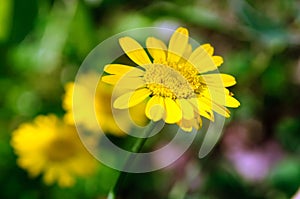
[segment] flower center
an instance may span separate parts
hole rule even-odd
[[[145,74],[143,78],[146,83],[147,87],[147,88],[151,90],[153,95],[159,95],[163,97],[171,97],[172,99],[185,98],[185,99],[190,98],[194,95],[194,90],[191,86],[188,80],[179,72],[170,67],[166,66],[162,64],[149,64],[147,66]]]
[[[49,160],[55,162],[65,161],[67,159],[73,156],[76,152],[76,148],[75,143],[72,143],[72,141],[67,139],[68,138],[59,138],[52,140],[46,150],[46,154]]]

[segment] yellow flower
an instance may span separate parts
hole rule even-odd
[[[174,32],[170,39],[168,47],[159,39],[152,37],[148,37],[146,41],[146,47],[151,58],[137,41],[129,37],[123,37],[119,39],[120,46],[130,59],[139,66],[135,67],[119,64],[110,64],[105,67],[104,71],[111,75],[102,76],[102,81],[116,86],[122,89],[128,89],[126,93],[118,97],[114,102],[114,108],[123,109],[135,106],[141,102],[147,100],[145,111],[146,116],[151,120],[156,121],[162,119],[167,123],[171,124],[176,123],[185,131],[191,131],[193,127],[197,129],[201,127],[202,123],[200,115],[214,121],[214,116],[213,111],[226,117],[230,117],[230,111],[225,107],[238,107],[240,104],[226,88],[236,84],[235,78],[227,74],[219,74],[215,72],[219,66],[223,63],[222,57],[213,55],[214,50],[212,46],[208,44],[201,45],[193,51],[189,41],[188,30],[181,27]]]
[[[80,113],[76,118],[76,122],[83,126],[89,130],[98,130],[98,123],[93,122],[92,118],[95,112],[96,118],[100,125],[102,130],[106,133],[110,133],[117,136],[121,136],[126,135],[119,127],[114,118],[111,107],[111,102],[113,87],[110,85],[105,84],[100,82],[97,86],[96,93],[90,91],[88,86],[89,82],[97,82],[98,77],[97,77],[96,73],[89,73],[84,75],[79,79],[78,84],[76,88],[79,94],[77,96],[82,98],[76,100],[77,104],[76,108],[78,108],[77,112]],[[73,99],[73,95],[74,83],[68,83],[65,87],[66,93],[63,100],[63,106],[66,111],[65,117],[65,121],[70,124],[74,124]],[[145,108],[145,104],[142,103],[137,106],[130,109],[131,117],[135,123],[141,126],[146,124],[147,119],[141,111]],[[94,109],[95,110],[91,110],[86,107],[87,102],[95,102]],[[130,130],[130,123],[126,122],[121,124],[124,130]],[[118,112],[120,118],[121,117],[128,113],[124,112]]]
[[[84,177],[95,171],[97,161],[88,153],[82,144],[77,134],[75,126],[65,124],[54,115],[50,115],[48,116],[39,116],[31,123],[22,124],[18,129],[13,132],[11,143],[18,157],[17,162],[20,167],[28,171],[31,177],[37,176],[43,173],[43,180],[48,185],[58,182],[59,186],[64,187],[72,186],[75,182],[75,177],[80,176]]]

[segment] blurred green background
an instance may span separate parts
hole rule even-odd
[[[227,122],[222,138],[211,154],[203,159],[196,158],[199,147],[196,142],[185,155],[170,167],[151,173],[129,175],[122,189],[122,198],[167,198],[174,199],[185,198],[189,199],[208,198],[261,198],[280,199],[291,198],[300,186],[300,42],[300,2],[295,0],[187,0],[183,1],[135,0],[124,1],[118,0],[0,0],[0,95],[0,198],[17,198],[24,199],[47,198],[105,198],[115,176],[116,172],[103,166],[99,166],[99,171],[87,179],[79,179],[75,186],[70,188],[61,188],[56,185],[45,186],[40,178],[29,178],[27,172],[17,166],[16,157],[10,144],[11,134],[21,123],[30,121],[38,115],[52,113],[62,116],[64,112],[61,106],[65,83],[73,80],[80,65],[89,52],[102,41],[115,34],[128,29],[151,26],[173,28],[180,26],[188,28],[192,37],[202,43],[209,43],[215,47],[216,54],[223,56],[225,62],[219,71],[234,75],[239,83],[231,89],[242,106],[232,112],[232,116]]]

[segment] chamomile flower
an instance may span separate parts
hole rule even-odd
[[[235,85],[236,81],[232,75],[216,73],[217,69],[223,62],[223,57],[213,55],[214,49],[210,44],[201,45],[193,50],[189,42],[188,29],[180,27],[173,34],[170,39],[168,46],[162,41],[153,37],[148,37],[146,41],[146,48],[151,57],[149,57],[147,53],[139,43],[130,37],[123,37],[119,39],[120,46],[126,54],[138,66],[131,66],[119,64],[110,64],[104,67],[104,71],[110,75],[102,76],[102,81],[116,86],[127,91],[114,101],[114,107],[120,109],[124,109],[136,106],[140,103],[146,101],[145,114],[150,120],[157,121],[162,119],[167,123],[172,124],[177,123],[184,131],[191,131],[193,127],[199,129],[202,124],[202,116],[214,122],[214,112],[226,117],[230,117],[230,111],[225,107],[237,107],[241,104],[234,98],[232,93],[226,88]]]
[[[58,182],[58,185],[62,187],[67,187],[71,186],[75,183],[76,177],[84,177],[88,176],[94,172],[96,168],[97,162],[87,151],[82,144],[77,134],[75,126],[66,124],[54,115],[47,116],[38,116],[33,123],[29,123],[23,124],[13,132],[11,143],[18,157],[17,162],[20,167],[28,171],[29,175],[33,177],[42,174],[44,182],[49,185]]]

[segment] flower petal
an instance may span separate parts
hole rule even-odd
[[[141,87],[145,84],[144,80],[140,77],[139,73],[141,74],[144,72],[141,70],[136,69],[139,71],[130,71],[122,75],[107,75],[102,77],[101,80],[101,81],[106,83],[108,84],[115,85],[119,88],[128,89],[134,89],[134,90]],[[142,72],[139,72],[140,71]]]
[[[141,45],[135,40],[129,37],[123,37],[119,39],[120,46],[130,59],[140,66],[151,64],[151,62],[147,54]]]
[[[192,48],[191,44],[188,44],[186,47],[186,48],[180,60],[179,59],[179,64],[185,64],[188,59],[190,56],[192,52]]]
[[[189,120],[187,120],[183,118],[179,123],[180,128],[187,132],[191,132],[193,128],[193,127],[198,130],[202,125],[202,120],[200,116],[201,115],[198,115],[193,118]]]
[[[183,58],[186,60],[189,58],[192,52],[192,48],[191,44],[189,44],[187,45],[182,57]]]
[[[189,98],[189,102],[194,106],[194,108],[198,110],[199,114],[208,119],[212,121],[214,121],[214,116],[212,111],[212,107],[211,104],[203,103],[198,99],[200,98],[191,98],[190,100]]]
[[[185,99],[180,99],[178,100],[182,111],[182,115],[183,113],[182,117],[187,120],[190,120],[194,118],[194,109],[192,105]]]
[[[234,77],[230,75],[226,74],[207,74],[202,76],[204,80],[203,84],[204,83],[210,86],[225,87],[227,87],[232,86],[236,84],[236,81]]]
[[[240,106],[240,102],[236,99],[230,95],[229,91],[227,89],[222,92],[219,90],[212,89],[201,92],[203,93],[201,94],[206,96],[205,97],[212,101],[216,102],[218,104],[223,105],[229,107],[235,108]]]
[[[172,99],[167,97],[168,98],[164,98],[166,113],[166,115],[165,122],[168,123],[172,124],[177,122],[181,120],[182,116],[182,112],[180,108],[176,102]]]
[[[123,76],[123,78],[122,76],[116,85],[115,83],[115,87],[117,87],[119,89],[130,89],[135,90],[144,86],[145,86],[145,84],[144,80],[140,77],[128,77],[128,78]]]
[[[200,46],[210,55],[211,56],[212,56],[214,52],[214,48],[209,44],[204,44]]]
[[[165,113],[164,103],[163,98],[157,95],[153,95],[155,96],[151,97],[146,106],[145,113],[148,118],[156,122],[163,118],[163,117]]]
[[[214,56],[212,57],[214,62],[217,67],[218,67],[224,62],[222,57],[220,56]]]
[[[193,123],[195,121],[191,120],[188,120],[182,119],[179,123],[180,128],[186,132],[190,132],[192,131]]]
[[[188,44],[188,40],[189,38],[187,29],[182,27],[179,27],[174,33],[171,37],[168,48],[168,53],[167,60],[170,62],[176,63],[179,61],[183,54]]]
[[[211,55],[201,46],[199,46],[199,47],[195,49],[189,58],[187,62],[187,64],[191,64],[193,66],[197,69],[199,73],[204,73],[210,71],[216,70],[217,68],[213,60]]]
[[[101,77],[101,81],[102,81],[109,84],[114,85],[121,79],[123,75],[105,75],[107,76],[103,76]]]
[[[195,118],[196,122],[195,120],[193,127],[194,126],[195,129],[198,129],[202,127],[202,120],[199,114],[197,118]]]
[[[212,106],[212,110],[221,115],[227,118],[230,117],[230,111],[225,107],[216,103],[205,97],[202,97],[198,98],[200,103],[202,103],[206,104],[210,106],[210,105]]]
[[[231,96],[226,95],[226,103],[224,105],[228,107],[236,108],[240,106],[240,102],[238,100]]]
[[[139,69],[135,67],[119,64],[109,64],[104,67],[104,71],[110,74],[112,74],[121,75],[126,73],[127,76],[141,76],[145,73],[144,71]]]
[[[57,173],[59,173],[55,170],[58,170],[54,167],[50,167],[47,169],[46,170],[43,177],[44,182],[48,185],[52,184],[56,179],[57,177]]]
[[[115,100],[113,104],[114,108],[120,109],[124,109],[132,107],[138,104],[147,98],[151,93],[148,89],[144,88],[134,91],[130,92],[129,92],[122,95]]]
[[[165,43],[160,40],[153,37],[148,37],[146,41],[146,46],[148,51],[154,60],[155,63],[164,63],[162,62],[166,61],[166,56],[167,48],[165,44]]]
[[[221,74],[221,77],[225,87],[227,87],[235,85],[236,83],[235,77],[232,76],[227,74]]]

